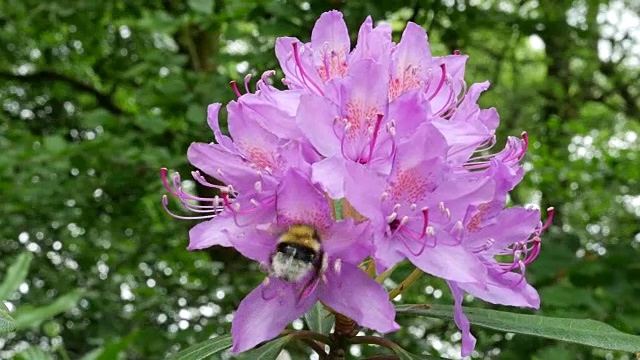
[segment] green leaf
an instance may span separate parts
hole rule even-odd
[[[28,328],[33,328],[39,326],[44,321],[71,308],[73,308],[84,294],[84,290],[80,289],[77,289],[59,297],[52,303],[42,307],[22,306],[14,313],[14,317],[16,325],[16,330],[20,330]]]
[[[197,12],[208,15],[212,14],[214,9],[214,0],[188,0],[188,4],[191,9]]]
[[[286,344],[291,341],[292,337],[287,335],[266,343],[259,347],[242,353],[239,357],[240,360],[275,360],[278,356]]]
[[[24,351],[16,355],[16,359],[19,360],[53,360],[53,357],[49,354],[37,347],[32,346],[28,348]]]
[[[99,347],[97,348],[92,350],[87,353],[86,353],[79,359],[82,360],[97,360],[100,355],[104,352],[104,347]]]
[[[15,323],[13,319],[9,315],[5,308],[3,303],[1,301],[0,304],[0,336],[8,333],[14,331],[15,327]]]
[[[472,324],[491,329],[536,336],[575,343],[612,350],[635,352],[640,351],[640,336],[635,336],[621,332],[611,326],[604,323],[588,319],[576,319],[558,318],[535,315],[521,314],[478,308],[464,308],[465,313]],[[398,313],[408,314],[449,320],[453,320],[454,307],[446,305],[402,305],[395,308]]]
[[[192,123],[200,125],[204,123],[205,123],[207,114],[204,107],[196,104],[190,104],[187,110],[186,116],[188,121]]]
[[[53,153],[59,153],[66,149],[68,145],[67,141],[60,135],[52,135],[46,136],[43,140],[44,148]]]
[[[24,281],[27,276],[30,264],[33,258],[33,254],[30,252],[24,252],[18,256],[16,260],[12,263],[4,277],[3,281],[0,285],[0,300],[7,300],[18,288]]]
[[[212,355],[216,354],[231,347],[232,343],[230,335],[225,335],[210,339],[209,339],[194,345],[170,357],[168,360],[198,360],[207,358]]]
[[[117,341],[112,342],[107,345],[101,353],[97,356],[97,360],[106,360],[119,359],[119,355],[127,349],[132,341],[138,336],[138,332],[134,331],[127,336]]]
[[[428,355],[420,355],[412,354],[403,349],[399,347],[392,349],[396,354],[397,355],[399,360],[435,360],[444,359],[444,358]]]
[[[334,316],[328,311],[325,308],[319,301],[303,316],[310,330],[318,333],[325,334],[329,334],[334,324],[335,320]]]

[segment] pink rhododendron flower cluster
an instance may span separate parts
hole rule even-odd
[[[193,143],[187,153],[192,165],[225,185],[212,184],[196,171],[192,177],[204,186],[219,189],[220,196],[205,199],[184,192],[177,174],[170,185],[163,169],[164,186],[189,210],[199,214],[193,218],[207,220],[191,228],[189,250],[201,249],[216,245],[230,247],[269,268],[280,237],[292,225],[306,224],[317,230],[325,260],[321,268],[309,278],[291,280],[271,275],[242,301],[232,322],[233,351],[238,353],[277,336],[288,324],[308,311],[317,301],[367,327],[383,333],[397,330],[395,311],[384,288],[357,266],[369,256],[375,263],[378,274],[406,259],[425,272],[447,280],[456,302],[455,322],[462,332],[462,355],[470,354],[476,344],[461,306],[464,291],[494,304],[539,308],[539,294],[525,281],[525,268],[539,254],[542,225],[538,210],[517,207],[505,208],[508,193],[524,176],[520,162],[527,149],[527,136],[509,138],[503,150],[493,150],[499,118],[496,109],[480,109],[477,100],[489,82],[466,86],[464,78],[466,55],[432,56],[425,30],[409,22],[399,43],[392,42],[390,25],[374,26],[370,17],[362,25],[353,49],[341,12],[329,11],[318,19],[308,44],[294,38],[278,38],[275,53],[285,74],[286,91],[269,85],[273,70],[264,73],[252,94],[247,77],[244,95],[235,87],[238,99],[227,105],[229,137],[220,130],[218,114],[221,104],[209,105],[208,122],[214,134],[215,144]],[[355,218],[333,219],[330,201],[343,200],[359,213]]]

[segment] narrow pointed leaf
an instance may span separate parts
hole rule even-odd
[[[292,337],[288,335],[287,336],[283,336],[267,343],[257,348],[241,353],[239,357],[240,360],[275,360],[281,352],[284,347],[287,343],[291,341]]]
[[[0,300],[7,300],[18,288],[24,281],[27,276],[30,264],[33,258],[33,254],[30,252],[24,252],[18,256],[8,269],[6,274],[2,275],[2,283],[0,283]]]
[[[496,330],[531,335],[607,349],[634,352],[640,351],[640,337],[621,332],[611,326],[604,323],[588,319],[575,319],[548,317],[536,315],[520,314],[486,309],[465,307],[464,311],[471,323],[483,327]],[[408,314],[449,320],[453,320],[454,307],[446,305],[402,305],[395,308],[398,314]]]
[[[50,304],[42,307],[22,306],[14,313],[14,317],[17,330],[36,327],[40,325],[43,321],[47,320],[76,306],[77,302],[81,299],[84,294],[84,290],[80,289],[76,289],[59,297]]]
[[[329,334],[334,324],[335,320],[334,316],[329,311],[328,312],[320,302],[317,302],[304,316],[306,322],[310,330],[318,333],[325,334]]]
[[[171,356],[168,360],[194,360],[207,359],[211,356],[219,353],[231,347],[232,344],[231,335],[225,335],[210,339],[209,339],[194,345]]]
[[[15,330],[15,323],[13,319],[9,315],[4,306],[5,305],[0,302],[0,336],[4,335]]]

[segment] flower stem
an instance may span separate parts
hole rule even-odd
[[[326,360],[328,355],[325,351],[323,346],[319,345],[316,341],[309,339],[303,338],[299,339],[306,344],[314,350],[318,355],[319,360]]]
[[[401,293],[420,277],[423,273],[420,269],[417,268],[406,278],[394,289],[389,293],[389,299],[392,300]]]
[[[389,277],[395,270],[398,266],[400,264],[396,264],[391,268],[388,269],[377,277],[375,279],[377,282],[381,283]]]
[[[375,261],[374,263],[373,259],[370,259],[366,267],[365,272],[371,277],[375,276],[376,270]]]

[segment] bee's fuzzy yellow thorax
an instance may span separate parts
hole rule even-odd
[[[285,233],[280,236],[279,242],[298,244],[312,249],[315,251],[320,251],[320,240],[315,229],[311,226],[307,225],[292,225]]]

